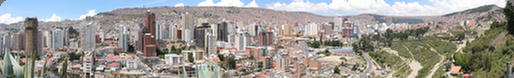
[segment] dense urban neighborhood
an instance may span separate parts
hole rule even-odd
[[[391,16],[367,13],[348,16],[326,16],[306,12],[284,11],[263,8],[233,7],[170,6],[142,8],[120,8],[86,17],[80,20],[44,21],[37,17],[28,17],[19,22],[8,24],[0,24],[0,78],[514,78],[514,71],[512,67],[514,47],[514,9],[511,3],[507,2],[505,7],[499,7],[495,5],[486,5],[438,16]],[[0,0],[1,4],[6,0]]]

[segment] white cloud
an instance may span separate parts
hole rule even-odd
[[[255,0],[253,0],[244,7],[259,7]]]
[[[52,15],[50,18],[44,19],[41,21],[48,22],[56,22],[61,21],[61,17],[56,15],[55,13],[53,14]]]
[[[23,17],[12,17],[10,13],[5,13],[7,14],[0,15],[0,23],[6,24],[17,23],[18,22],[23,21]]]
[[[197,5],[200,6],[216,6],[231,7],[229,6],[238,7],[243,7],[244,5],[244,3],[239,0],[222,0],[216,3],[212,0],[206,0],[201,2]]]
[[[183,7],[184,5],[184,3],[178,3],[180,4],[175,4],[175,7]]]
[[[340,11],[345,12],[368,13],[372,13],[384,15],[412,16],[429,15],[441,15],[457,11],[460,11],[485,5],[494,4],[504,8],[506,1],[504,0],[428,0],[429,3],[425,4],[421,4],[417,2],[391,2],[394,4],[389,4],[382,0],[333,0],[329,3],[324,2],[318,3],[312,3],[308,0],[307,1],[301,0],[295,0],[290,3],[283,3],[279,2],[267,5],[267,8],[271,9],[293,11],[320,12],[327,12]]]
[[[294,0],[294,1],[288,4],[284,3],[278,3],[280,2],[275,3],[272,5],[268,5],[268,8],[273,9],[283,10],[294,11],[305,11],[309,12],[324,11],[329,11],[328,4],[323,2],[321,3],[312,3],[308,1],[300,0]]]
[[[80,20],[84,19],[89,16],[93,16],[97,14],[96,11],[97,10],[92,9],[94,10],[89,10],[87,14],[82,15],[77,19]]]

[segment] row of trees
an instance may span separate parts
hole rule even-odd
[[[507,21],[507,29],[509,32],[509,34],[514,34],[514,9],[511,3],[509,2],[511,1],[507,1],[505,8],[503,10],[505,17]]]

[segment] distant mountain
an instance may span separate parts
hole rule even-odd
[[[459,14],[466,14],[479,13],[490,12],[492,11],[497,12],[501,12],[503,11],[502,8],[501,8],[497,6],[492,4],[493,5],[486,5],[475,8],[470,9],[458,12],[450,13],[451,14],[442,15],[447,17],[449,16],[453,16]]]
[[[210,20],[210,23],[217,23],[218,21],[227,20],[239,25],[248,25],[254,23],[266,24],[268,26],[277,26],[288,23],[291,24],[305,24],[308,22],[314,22],[318,23],[333,22],[334,16],[328,16],[318,15],[306,12],[280,11],[270,9],[260,8],[230,7],[188,7],[190,6],[182,7],[170,7],[164,6],[166,7],[140,8],[124,8],[116,9],[111,11],[98,13],[97,15],[81,20],[66,20],[58,22],[40,22],[39,24],[42,29],[57,27],[72,27],[76,28],[91,23],[95,23],[106,30],[114,30],[114,27],[121,25],[136,25],[143,22],[144,13],[148,11],[156,14],[157,24],[180,24],[181,20],[181,15],[186,13],[192,14],[195,20],[201,18]],[[501,8],[495,5],[487,5],[459,12],[447,14],[440,16],[389,16],[373,14],[363,14],[351,16],[337,16],[348,18],[352,21],[365,24],[387,23],[389,19],[391,23],[403,23],[416,24],[428,22],[436,22],[441,21],[446,22],[451,19],[455,22],[472,19],[480,19],[477,21],[502,21],[504,18]],[[24,26],[21,22],[8,25],[0,25],[0,27],[11,30],[20,29]]]

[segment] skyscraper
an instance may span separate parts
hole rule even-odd
[[[168,29],[169,29],[168,34],[169,34],[169,38],[174,39],[172,40],[177,39],[178,39],[177,36],[177,29],[174,25],[170,25]]]
[[[216,35],[215,35],[211,32],[209,33],[207,33],[206,38],[207,38],[205,43],[206,47],[206,50],[207,54],[212,55],[210,54],[215,54],[216,52],[217,46],[216,41],[217,43],[216,39]]]
[[[305,29],[304,36],[317,36],[318,32],[318,24],[314,23],[308,23],[310,24],[306,25],[304,31]]]
[[[227,29],[228,25],[228,23],[226,22],[222,22],[218,24],[217,27],[217,40],[220,41],[228,42],[228,29],[227,31],[228,27]]]
[[[11,42],[12,46],[11,47],[12,50],[16,50],[21,51],[19,50],[24,50],[25,45],[24,47],[26,41],[25,41],[24,37],[24,33],[23,32],[19,32],[19,33],[14,34],[13,39],[11,39],[15,41]]]
[[[206,33],[208,33],[208,29],[210,29],[210,25],[209,27],[208,23],[203,23],[202,26],[196,27],[194,33],[194,43],[195,43],[194,45],[199,48],[205,48]]]
[[[145,25],[143,29],[144,36],[143,37],[143,52],[145,57],[155,57],[156,55],[157,45],[158,45],[156,41],[156,29],[155,14],[148,11],[148,12],[145,13]]]
[[[260,33],[259,31],[258,38],[258,42],[259,46],[269,46],[273,44],[273,32],[271,32],[261,31]]]
[[[162,29],[161,24],[157,24],[155,33],[157,33],[155,35],[157,40],[161,40],[162,38],[162,33],[164,33],[160,30]]]
[[[182,15],[182,32],[183,30],[182,35],[183,37],[181,38],[185,41],[188,42],[194,37],[189,35],[191,35],[194,33],[190,31],[193,31],[194,25],[193,25],[194,23],[193,16],[187,12],[186,13]]]
[[[88,24],[90,25],[87,25],[82,28],[82,32],[80,34],[81,37],[79,38],[81,39],[80,44],[81,49],[85,51],[94,51],[96,46],[96,27],[94,25]]]
[[[64,48],[64,34],[65,32],[60,29],[55,29],[57,30],[52,31],[51,40],[52,46],[50,47],[54,49],[59,48]]]
[[[38,35],[38,23],[37,18],[26,18],[24,25],[25,25],[25,45],[25,56],[27,57],[26,61],[29,63],[26,63],[25,68],[25,77],[33,78],[34,67],[35,59],[36,55],[38,55],[38,48],[41,48],[39,47],[38,46],[38,39],[39,39],[37,35]],[[30,58],[30,62],[29,60]]]
[[[284,24],[283,27],[283,33],[281,34],[286,35],[291,35],[292,31],[291,30],[292,28],[290,24]]]
[[[122,26],[117,30],[119,31],[118,34],[118,48],[120,48],[123,50],[121,51],[127,52],[128,50],[128,39],[129,41],[128,36],[128,30],[127,32],[126,27]]]

